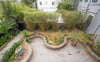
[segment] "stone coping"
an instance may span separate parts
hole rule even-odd
[[[86,52],[95,60],[97,61],[95,62],[100,62],[100,57],[95,54],[91,49],[89,46],[84,43],[78,43],[83,46]]]
[[[26,41],[25,43],[29,46],[27,46],[28,48],[28,54],[23,58],[24,59],[19,62],[28,62],[30,58],[31,57],[33,52],[32,53],[32,49],[30,45],[30,43],[29,45]]]
[[[46,47],[52,49],[59,49],[63,47],[68,43],[67,38],[68,37],[64,37],[64,42],[62,44],[54,46],[55,45],[50,45],[47,41],[45,37],[46,36],[40,35],[32,35],[34,36],[30,37],[30,39],[39,38],[43,39],[43,42]]]

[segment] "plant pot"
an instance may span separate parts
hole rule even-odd
[[[71,41],[71,45],[74,47],[77,47],[75,46],[79,43],[76,41]]]

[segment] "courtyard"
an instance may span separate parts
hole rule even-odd
[[[17,1],[10,0],[4,1],[0,1],[0,62],[100,62],[100,33],[99,28],[100,26],[98,20],[99,13],[94,13],[91,15],[97,14],[95,18],[92,17],[94,16],[89,16],[90,13],[88,11],[91,5],[91,3],[95,2],[96,4],[96,1],[86,0],[83,2],[88,2],[88,4],[85,11],[83,12],[80,10],[77,4],[78,2],[80,7],[83,0],[62,0],[64,1],[58,0],[16,0]],[[97,20],[92,22],[92,18],[93,20]],[[97,9],[99,6],[96,7],[96,8]],[[94,22],[96,23],[94,26]],[[98,25],[97,27],[95,26]]]

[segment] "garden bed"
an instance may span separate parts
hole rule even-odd
[[[8,61],[11,62],[27,62],[31,56],[32,54],[32,50],[30,46],[27,42],[23,41],[25,42],[20,41],[18,42],[17,42],[8,50],[7,50],[3,56],[2,62]]]
[[[63,47],[68,43],[67,38],[68,37],[64,37],[64,42],[59,45],[55,45],[57,46],[49,44],[46,39],[45,36],[41,35],[34,35],[30,37],[30,39],[39,38],[43,39],[43,42],[46,47],[52,49],[59,49]]]
[[[62,44],[64,41],[64,34],[60,32],[49,32],[51,33],[47,32],[41,32],[40,34],[44,35],[46,38],[47,43],[51,45],[56,46]]]
[[[58,49],[63,47],[68,43],[68,39],[67,38],[64,34],[65,33],[57,32],[41,32],[38,34],[34,34],[36,35],[31,36],[29,40],[32,39],[36,38],[40,38],[43,39],[43,42],[46,47],[53,49]]]
[[[32,54],[32,50],[29,44],[25,42],[22,43],[15,51],[15,53],[11,56],[10,60],[9,60],[10,62],[27,62],[31,56]],[[22,49],[24,50],[22,55],[23,55],[18,57],[18,54],[20,54]],[[19,53],[20,50],[20,53]],[[17,57],[17,58],[16,57]]]
[[[84,43],[80,43],[84,48],[88,54],[92,57],[98,62],[100,62],[100,56],[95,53],[97,52],[94,52],[93,47],[91,47],[88,45]],[[100,52],[99,50],[98,52]]]

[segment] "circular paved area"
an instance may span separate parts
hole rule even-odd
[[[72,47],[69,42],[68,45],[65,46],[65,47],[58,50],[55,50],[49,49],[46,47],[45,46],[43,43],[43,40],[40,38],[36,38],[34,40],[33,38],[31,45],[33,50],[33,54],[32,57],[31,57],[29,62],[95,62],[91,57],[87,55],[88,54],[84,51],[82,47]]]

